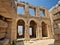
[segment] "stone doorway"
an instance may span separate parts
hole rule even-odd
[[[42,37],[48,37],[47,26],[43,21],[42,24]]]
[[[30,38],[36,38],[36,28],[37,26],[35,22],[34,21],[30,21],[30,31],[29,29],[30,33]]]
[[[20,38],[24,38],[25,28],[25,22],[23,20],[19,20],[17,24],[17,38],[19,39]]]

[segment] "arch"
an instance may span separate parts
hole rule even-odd
[[[45,20],[41,20],[41,25],[43,21],[45,24],[50,25],[48,24],[49,22]]]
[[[21,19],[17,21],[17,38],[24,38],[25,28],[25,24],[24,20]]]
[[[29,25],[31,21],[34,21],[37,25],[37,23],[36,19],[30,19],[28,22]]]
[[[44,22],[41,23],[42,27],[42,37],[48,37],[47,26],[48,25]]]
[[[30,31],[29,29],[30,33],[30,38],[36,38],[36,31],[37,25],[35,21],[33,20],[31,20],[30,23]]]
[[[20,18],[19,15],[16,20],[16,24],[19,20],[23,20],[26,24],[26,22],[24,18]]]

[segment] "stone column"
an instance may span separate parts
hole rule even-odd
[[[37,7],[36,10],[36,16],[39,17],[40,15],[39,11],[39,7]]]
[[[25,15],[29,15],[29,8],[28,4],[25,4],[24,10],[25,14]]]
[[[54,32],[52,28],[52,25],[50,25],[49,29],[50,27],[50,37],[54,39]]]
[[[37,39],[42,39],[42,30],[40,25],[38,25],[37,30],[36,34],[37,32]]]
[[[39,28],[40,26],[39,30],[40,28],[40,39],[42,39],[42,26],[40,24]]]
[[[47,32],[49,39],[50,37],[50,31],[48,30],[50,30],[48,25],[46,25],[47,27]]]
[[[25,40],[28,41],[30,40],[29,29],[29,25],[27,23],[25,26]]]

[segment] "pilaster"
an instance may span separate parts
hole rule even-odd
[[[42,39],[42,30],[40,25],[38,25],[37,28],[37,33],[36,31],[37,35],[37,39]]]
[[[25,24],[25,40],[28,41],[30,40],[29,29],[29,25],[27,24]]]
[[[48,24],[47,26],[47,30],[49,39],[50,38],[52,38],[52,34],[50,33],[52,33],[51,30],[50,26]]]

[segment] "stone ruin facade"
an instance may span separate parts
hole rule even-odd
[[[60,16],[59,18],[59,10],[60,6],[59,8],[60,5],[55,8],[54,8],[49,11],[48,10],[47,8],[36,6],[38,7],[30,5],[27,3],[22,3],[24,2],[17,3],[17,0],[10,0],[12,1],[8,0],[0,0],[0,31],[1,29],[0,34],[0,45],[8,45],[12,44],[13,39],[14,40],[18,41],[18,39],[26,41],[28,41],[32,39],[38,40],[45,39],[49,39],[54,38],[54,34],[55,32],[55,36],[56,42],[55,40],[55,45],[56,45],[60,44],[58,42],[60,41],[56,41],[60,39],[59,37],[58,39],[59,33],[59,29],[60,30],[58,27],[59,26],[55,26],[59,23]],[[18,14],[16,13],[17,9],[17,6],[20,6],[24,8],[24,14]],[[19,35],[18,30],[18,26],[23,26],[23,28],[22,35]],[[33,9],[35,13],[35,16],[30,15],[29,12],[29,8]],[[41,10],[44,14],[44,16],[40,16],[39,10],[40,12]],[[32,35],[30,35],[30,33],[28,32],[30,32],[29,29],[30,28],[32,28]],[[56,9],[56,13],[55,11]],[[58,31],[56,31],[57,29]]]
[[[50,9],[50,13],[53,14],[51,16],[53,21],[53,25],[54,33],[55,41],[54,45],[60,45],[60,2],[59,0],[58,4]]]
[[[15,35],[15,31],[12,30],[15,30],[15,26],[14,26],[15,25],[15,22],[14,22],[16,17],[16,5],[15,5],[15,0],[0,0],[0,45],[10,45],[12,41],[12,38],[16,37],[14,36]],[[12,37],[13,36],[13,37]]]

